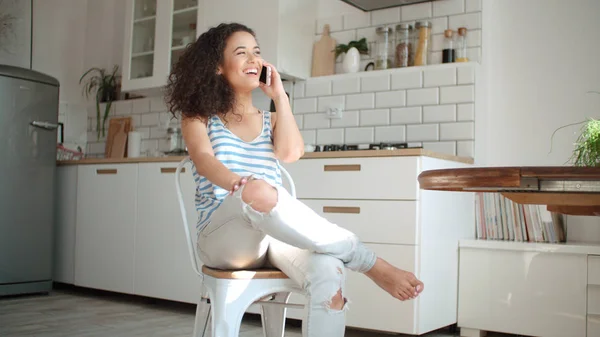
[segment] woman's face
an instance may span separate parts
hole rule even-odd
[[[260,50],[255,39],[250,33],[241,31],[233,34],[228,38],[224,52],[224,60],[223,65],[219,66],[218,73],[223,75],[236,92],[251,91],[259,86],[259,78],[261,71],[263,61],[260,54]]]

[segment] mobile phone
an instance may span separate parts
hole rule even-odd
[[[264,83],[266,86],[270,86],[271,82],[271,68],[266,66],[262,66],[261,75],[260,73],[259,81]]]

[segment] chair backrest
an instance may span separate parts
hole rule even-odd
[[[191,158],[187,155],[179,164],[176,170],[175,179],[176,188],[184,230],[187,245],[191,263],[194,270],[199,276],[203,276],[198,267],[197,255],[194,246],[194,240],[191,234],[187,219],[187,213],[185,207],[181,186],[180,177],[180,173],[183,167],[187,164],[193,164]],[[280,165],[279,166],[283,176],[287,181],[289,185],[289,192],[295,199],[296,195],[296,189],[292,178],[285,168]]]

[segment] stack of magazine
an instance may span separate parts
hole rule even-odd
[[[566,241],[565,222],[564,215],[548,211],[544,205],[517,204],[498,193],[477,192],[475,196],[476,232],[477,239],[535,242],[557,243]]]

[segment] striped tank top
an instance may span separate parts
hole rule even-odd
[[[243,177],[250,175],[268,182],[273,185],[282,185],[281,173],[278,160],[275,156],[273,148],[273,137],[271,121],[271,113],[263,110],[263,123],[261,133],[253,140],[249,142],[244,141],[228,130],[218,116],[212,116],[207,122],[207,132],[216,158],[233,172]],[[208,223],[210,217],[228,195],[229,191],[213,184],[204,177],[199,175],[194,166],[192,173],[196,184],[195,207],[198,214],[197,231],[203,229]]]

